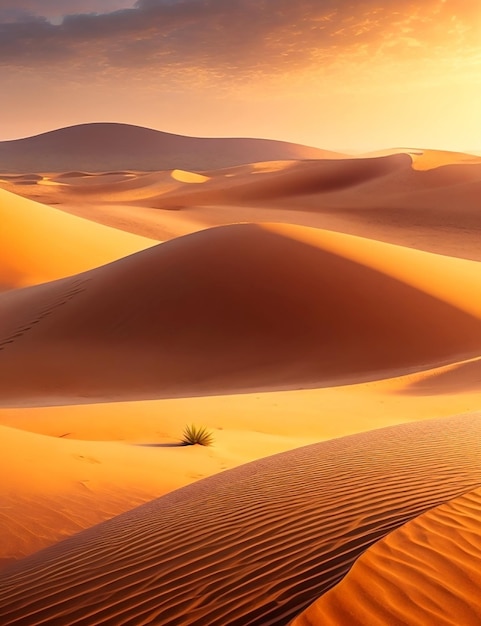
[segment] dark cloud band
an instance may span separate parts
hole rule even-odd
[[[72,13],[73,9],[87,7],[87,2],[31,1],[26,0],[15,5],[24,12],[22,20],[0,25],[0,64],[12,67],[37,67],[45,62],[62,64],[74,60],[80,65],[88,50],[88,63],[94,66],[120,68],[130,65],[161,68],[189,66],[207,71],[225,70],[250,71],[256,68],[266,72],[284,71],[288,67],[304,66],[317,63],[328,63],[351,49],[395,54],[410,46],[420,49],[428,42],[449,40],[452,36],[460,46],[479,41],[481,33],[481,9],[478,0],[425,0],[421,3],[410,0],[204,0],[138,0],[134,7],[108,12],[104,10],[120,6],[115,2],[90,2],[90,8],[104,6],[103,14]],[[61,24],[54,25],[45,18],[60,9],[61,5],[70,7]],[[1,3],[0,12],[8,10],[7,3]],[[37,14],[26,14],[35,9]]]

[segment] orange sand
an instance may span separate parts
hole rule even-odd
[[[70,279],[4,294],[0,300],[4,314],[0,326],[0,396],[4,403],[61,403],[61,398],[133,399],[199,395],[298,386],[323,386],[333,383],[375,379],[410,368],[421,368],[476,355],[481,351],[481,304],[471,294],[481,288],[481,274],[477,263],[445,258],[334,233],[283,225],[232,225],[180,238]]]
[[[367,624],[378,626],[389,624],[395,626],[422,624],[477,626],[481,623],[481,574],[479,566],[481,555],[481,490],[478,489],[427,512],[393,532],[373,546],[359,558],[342,582],[322,597],[300,616],[291,622],[292,626],[363,626]]]
[[[363,551],[391,531],[429,509],[475,488],[481,482],[480,417],[465,417],[403,425],[318,444],[265,459],[201,481],[92,528],[6,568],[0,578],[0,619],[3,624],[39,624],[46,620],[98,624],[117,623],[208,624],[215,626],[230,624],[285,624],[324,591],[336,584]]]
[[[163,623],[253,624],[286,623],[341,579],[364,549],[414,516],[480,485],[479,418],[473,415],[436,423],[422,420],[478,411],[481,398],[480,214],[481,164],[474,157],[435,151],[390,151],[370,158],[299,161],[303,147],[264,145],[285,151],[266,162],[249,142],[241,144],[246,165],[231,166],[211,143],[200,140],[207,165],[203,168],[181,161],[148,173],[137,163],[117,162],[97,145],[96,159],[42,172],[24,161],[21,175],[0,174],[1,247],[0,344],[0,432],[2,439],[0,502],[1,565],[5,567],[0,623],[24,625],[69,618],[87,623],[145,623],[161,614]],[[137,505],[202,478],[262,457],[318,441],[362,432],[354,438],[331,441],[219,475],[136,510]],[[177,446],[184,425],[204,424],[215,434],[211,448]],[[417,578],[420,596],[449,604],[461,588],[450,578],[451,595],[436,594],[422,569],[425,589]],[[47,134],[28,146],[32,159],[40,149],[43,165],[59,135]],[[158,155],[149,130],[132,148]],[[88,155],[98,135],[88,133],[76,152]],[[418,544],[412,536],[404,538],[415,564]],[[409,586],[407,569],[401,569],[394,584]],[[95,524],[132,508],[132,512],[99,527]],[[388,431],[371,430],[404,422],[418,422]],[[438,551],[449,556],[454,550],[442,538]],[[21,159],[26,159],[25,144],[16,144]],[[51,545],[88,527],[65,543]],[[155,240],[174,240],[153,247]]]
[[[120,171],[93,175],[83,172],[42,174],[41,180],[0,179],[0,186],[44,203],[51,204],[66,211],[138,234],[164,240],[212,226],[242,221],[291,223],[344,232],[443,254],[481,260],[479,241],[481,230],[479,199],[481,191],[481,159],[468,155],[426,150],[400,153],[389,151],[383,156],[353,159],[297,161],[290,160],[251,164],[203,172],[174,170],[159,172]]]
[[[53,280],[81,272],[93,268],[150,246],[155,242],[142,237],[96,224],[17,196],[0,189],[0,216],[2,227],[0,234],[0,290],[16,288]]]

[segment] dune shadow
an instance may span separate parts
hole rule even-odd
[[[443,394],[470,392],[481,390],[481,358],[470,361],[460,363],[446,370],[433,373],[426,378],[411,384],[406,388],[399,392],[402,395],[425,396]]]
[[[132,445],[143,447],[166,448],[185,447],[185,444],[181,442],[176,442],[172,443],[136,443]]]

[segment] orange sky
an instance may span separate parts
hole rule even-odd
[[[481,0],[138,0],[0,0],[0,75],[2,87],[0,139],[16,138],[75,123],[93,121],[118,121],[138,124],[172,132],[202,136],[260,136],[294,141],[331,149],[365,150],[405,146],[481,151]]]

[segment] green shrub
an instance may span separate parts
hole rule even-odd
[[[203,426],[199,427],[194,425],[187,425],[184,429],[183,433],[182,442],[183,445],[193,445],[200,444],[198,445],[208,446],[212,445],[213,441],[213,435]]]

